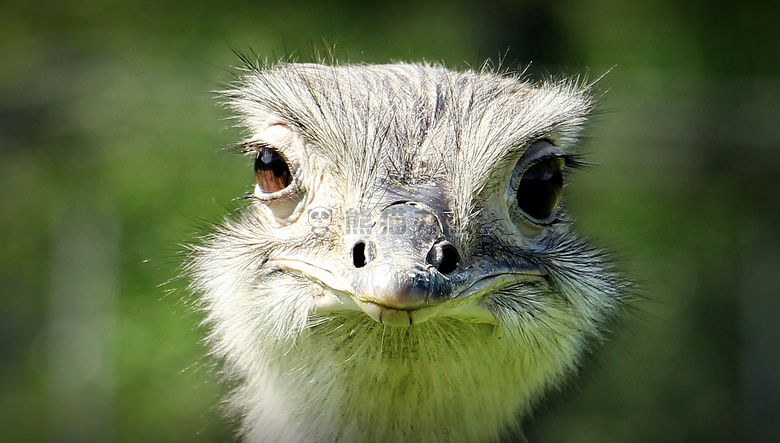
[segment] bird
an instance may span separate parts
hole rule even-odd
[[[593,86],[575,77],[530,81],[521,73],[502,72],[489,66],[458,71],[436,63],[348,64],[283,62],[246,64],[221,94],[245,135],[233,148],[250,159],[255,179],[241,207],[218,222],[190,246],[186,267],[206,331],[206,341],[232,388],[226,399],[227,414],[237,419],[237,438],[252,442],[353,442],[357,441],[462,442],[498,441],[523,435],[523,423],[547,393],[558,390],[581,369],[583,357],[603,341],[609,325],[626,305],[628,285],[607,254],[575,230],[563,195],[572,171],[585,164],[578,148],[580,134],[595,110]]]

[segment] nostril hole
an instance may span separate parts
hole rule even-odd
[[[367,262],[365,252],[366,244],[361,241],[355,244],[353,248],[352,254],[353,258],[353,264],[356,268],[360,268],[365,266]]]
[[[434,265],[439,272],[443,274],[450,274],[456,270],[460,260],[460,257],[455,247],[447,241],[436,244],[430,251],[427,258],[428,263]]]
[[[441,260],[438,267],[439,272],[443,274],[448,274],[456,270],[460,257],[455,247],[449,244],[444,244],[441,249]]]

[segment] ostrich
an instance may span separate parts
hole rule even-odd
[[[209,329],[207,341],[235,386],[227,402],[240,420],[240,436],[247,441],[291,442],[376,441],[464,442],[493,441],[522,433],[519,424],[546,391],[559,387],[577,368],[583,354],[603,336],[604,325],[624,303],[626,287],[605,256],[572,233],[562,197],[568,171],[580,163],[573,147],[594,103],[586,86],[572,81],[526,82],[521,77],[486,70],[458,72],[431,64],[331,65],[284,63],[270,66],[249,66],[225,95],[248,137],[236,147],[253,159],[256,182],[243,211],[228,218],[193,248],[188,267]]]

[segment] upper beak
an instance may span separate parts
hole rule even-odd
[[[441,220],[433,210],[422,204],[411,202],[401,202],[384,207],[368,232],[359,237],[352,247],[354,270],[351,277],[355,293],[353,298],[358,306],[371,317],[385,324],[401,326],[424,320],[435,313],[435,307],[452,296],[452,282],[449,275],[455,271],[461,259],[456,249],[446,238]]]

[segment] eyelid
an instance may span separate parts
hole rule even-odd
[[[544,139],[531,143],[515,165],[507,192],[507,197],[509,201],[517,201],[517,192],[522,179],[531,168],[546,161],[555,160],[562,162],[559,170],[562,172],[567,165],[577,163],[573,155],[567,153],[561,148]],[[544,227],[553,225],[561,221],[558,216],[560,199],[555,208],[548,217],[543,219],[535,217],[519,207],[516,207],[522,219],[531,224],[538,227]]]
[[[554,157],[561,158],[568,164],[568,159],[572,157],[567,154],[559,147],[546,140],[538,140],[529,146],[517,162],[516,170],[523,172],[536,163],[543,160]]]

